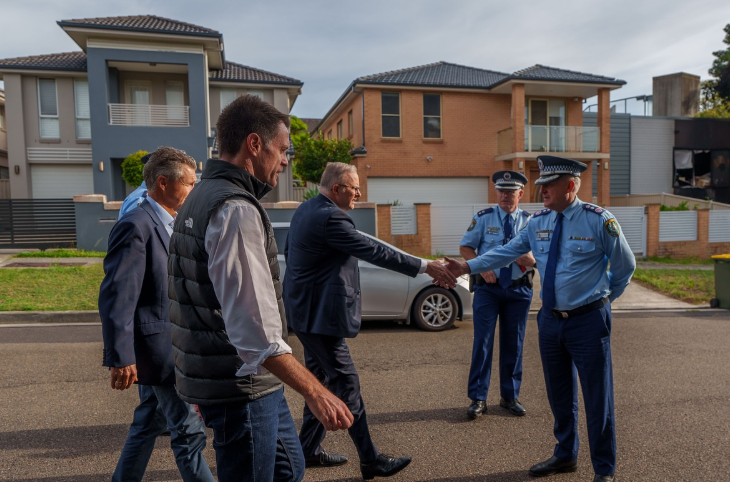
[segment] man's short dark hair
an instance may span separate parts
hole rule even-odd
[[[161,176],[165,176],[168,181],[172,182],[176,182],[184,176],[183,166],[187,166],[195,170],[197,166],[195,160],[184,152],[173,147],[159,147],[159,148],[150,154],[148,162],[144,165],[143,176],[146,185],[149,192],[155,192],[157,188],[157,179]]]
[[[261,137],[265,146],[270,145],[277,133],[279,124],[283,122],[288,129],[290,124],[288,115],[281,112],[271,104],[262,100],[258,96],[246,95],[236,99],[222,111],[217,122],[217,129],[218,143],[220,154],[233,157],[238,153],[242,145],[251,133],[256,133]]]

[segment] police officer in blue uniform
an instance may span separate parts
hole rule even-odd
[[[480,273],[504,266],[520,255],[532,250],[542,279],[541,295],[543,306],[538,315],[539,342],[549,403],[555,419],[554,432],[557,442],[552,457],[530,468],[530,474],[537,477],[576,471],[578,450],[578,376],[583,391],[591,458],[595,474],[594,482],[613,482],[616,462],[616,446],[614,412],[614,397],[610,337],[612,325],[610,303],[621,295],[628,285],[636,265],[634,257],[615,217],[602,207],[580,201],[576,194],[580,185],[580,175],[588,166],[577,161],[550,156],[539,156],[540,178],[535,182],[540,186],[546,208],[534,214],[527,227],[509,243],[463,263],[446,259],[453,274]]]
[[[498,318],[500,323],[499,340],[500,405],[516,416],[523,416],[527,412],[518,400],[522,378],[522,357],[526,323],[532,296],[532,283],[534,260],[530,254],[525,257],[497,271],[487,271],[473,277],[474,293],[473,305],[474,317],[474,339],[468,385],[468,395],[472,402],[467,411],[468,418],[475,419],[487,411],[486,401],[490,380],[495,330]],[[460,253],[464,259],[469,260],[507,243],[528,224],[530,214],[518,208],[518,204],[524,193],[523,189],[528,180],[523,174],[515,171],[500,171],[493,174],[492,179],[498,194],[498,205],[478,212],[473,218],[460,244]]]

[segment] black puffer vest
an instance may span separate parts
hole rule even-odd
[[[284,335],[286,336],[286,325],[275,238],[267,213],[257,201],[272,188],[233,164],[218,160],[208,160],[199,183],[191,192],[178,214],[170,244],[168,265],[169,281],[170,314],[177,389],[181,398],[190,403],[208,405],[238,402],[256,399],[278,390],[282,385],[281,381],[270,373],[237,378],[236,373],[243,363],[227,335],[221,313],[221,307],[208,274],[208,255],[205,249],[205,234],[211,217],[222,203],[231,198],[242,199],[259,209],[267,236],[266,253],[278,303]]]

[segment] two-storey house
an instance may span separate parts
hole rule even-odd
[[[530,181],[524,202],[541,202],[540,196],[533,183],[539,176],[536,156],[549,153],[586,162],[592,169],[584,175],[580,196],[590,202],[593,188],[593,169],[597,168],[597,200],[601,205],[609,202],[610,176],[610,124],[609,93],[625,84],[622,80],[539,65],[510,74],[442,62],[433,64],[356,78],[327,113],[317,128],[326,138],[349,138],[355,146],[353,164],[357,166],[364,200],[380,203],[398,201],[402,203],[465,204],[483,204],[496,199],[489,177],[494,171],[509,169],[524,172]],[[583,99],[598,97],[597,127],[583,127]]]
[[[9,175],[9,169],[7,153],[7,139],[5,113],[5,97],[4,90],[0,88],[0,199],[9,197],[9,187],[6,186]]]
[[[132,16],[67,20],[57,22],[82,51],[0,60],[0,78],[4,80],[7,106],[8,164],[12,198],[67,198],[77,194],[104,194],[111,200],[122,200],[130,188],[121,178],[121,162],[130,154],[139,150],[151,151],[164,145],[182,149],[195,158],[201,170],[205,160],[214,154],[214,127],[221,110],[238,96],[246,94],[258,95],[288,115],[303,85],[300,80],[226,61],[222,34],[212,29],[155,16]],[[292,198],[291,169],[282,174],[278,187],[268,195],[268,202]]]

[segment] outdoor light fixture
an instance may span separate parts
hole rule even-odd
[[[203,162],[201,161],[202,162],[198,162],[198,168],[201,172],[203,169]]]
[[[518,161],[518,167],[519,169],[523,169],[524,165],[524,162],[522,161]]]
[[[609,163],[610,162],[606,161],[604,163],[604,170],[608,170],[609,168]]]
[[[19,165],[15,165],[14,167],[14,171],[16,175],[19,175],[20,173],[20,167]]]
[[[99,163],[99,170],[100,172],[104,172],[104,163],[105,162],[101,161]]]
[[[429,156],[427,156],[426,159],[429,163],[430,162],[433,160],[433,157]]]

